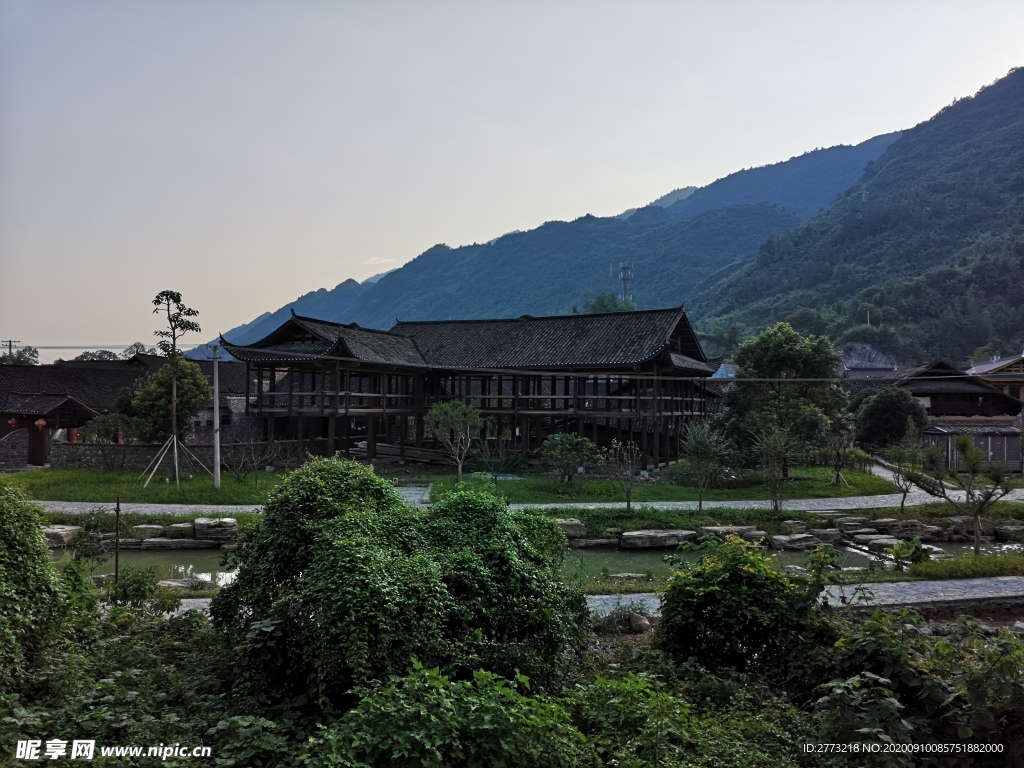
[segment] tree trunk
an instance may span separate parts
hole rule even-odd
[[[907,496],[908,492],[907,490],[903,490],[902,494],[900,512],[901,518],[905,511],[905,503]]]
[[[462,461],[457,461],[457,482],[460,483],[462,482]]]
[[[980,557],[981,535],[981,511],[979,510],[972,513],[974,534],[974,557]]]

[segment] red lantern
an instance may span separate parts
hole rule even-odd
[[[17,422],[16,418],[12,418],[7,421],[9,426],[13,428],[17,426]]]
[[[33,423],[41,432],[47,425],[46,419],[40,418]]]

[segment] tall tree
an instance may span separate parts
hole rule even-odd
[[[820,443],[829,432],[848,424],[847,395],[837,382],[841,357],[826,337],[800,335],[788,323],[778,323],[741,344],[736,355],[737,377],[726,393],[725,429],[741,446],[752,446],[755,433],[777,429],[804,443]]]
[[[927,425],[928,421],[924,407],[909,391],[898,387],[885,387],[869,393],[862,399],[854,419],[857,441],[869,447],[883,449],[900,442],[904,437],[908,420],[912,421],[918,430]]]
[[[118,355],[113,352],[108,350],[101,349],[94,351],[85,351],[81,353],[72,360],[76,361],[115,361],[120,359]]]
[[[38,350],[30,346],[25,346],[15,350],[9,349],[0,355],[0,365],[8,364],[21,365],[39,365]]]
[[[199,324],[190,318],[198,316],[198,311],[183,304],[181,294],[175,291],[165,290],[157,294],[152,301],[154,314],[164,314],[168,328],[153,332],[160,340],[156,345],[169,358],[171,371],[171,412],[170,416],[171,438],[174,443],[174,480],[178,482],[177,444],[178,440],[177,397],[177,378],[180,362],[180,353],[178,349],[178,340],[188,332],[201,332]]]

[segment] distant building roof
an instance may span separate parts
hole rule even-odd
[[[980,363],[967,370],[967,373],[978,375],[994,373],[1005,367],[1024,361],[1024,354],[998,358],[985,363]]]

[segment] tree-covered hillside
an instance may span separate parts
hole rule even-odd
[[[874,137],[855,146],[844,145],[810,151],[786,161],[761,167],[742,170],[718,180],[667,206],[666,211],[672,219],[689,219],[703,212],[737,204],[756,203],[772,203],[805,219],[828,207],[847,189],[860,178],[868,164],[877,159],[901,134],[896,132]]]
[[[583,217],[572,222],[550,222],[532,231],[507,235],[489,243],[456,248],[436,246],[384,278],[360,296],[345,316],[367,327],[389,328],[398,316],[404,320],[453,319],[568,313],[584,296],[617,290],[618,265],[622,260],[633,263],[633,298],[640,307],[681,305],[705,278],[753,252],[766,238],[793,228],[801,221],[792,214],[770,205],[745,205],[711,211],[688,221]]]
[[[705,329],[740,322],[753,329],[784,318],[803,331],[828,334],[841,343],[865,342],[907,361],[939,357],[961,362],[974,348],[990,342],[1003,349],[1020,349],[1024,338],[1024,70],[1017,70],[968,99],[957,101],[927,121],[904,133],[833,206],[792,232],[771,238],[746,267],[701,293],[690,306]]]

